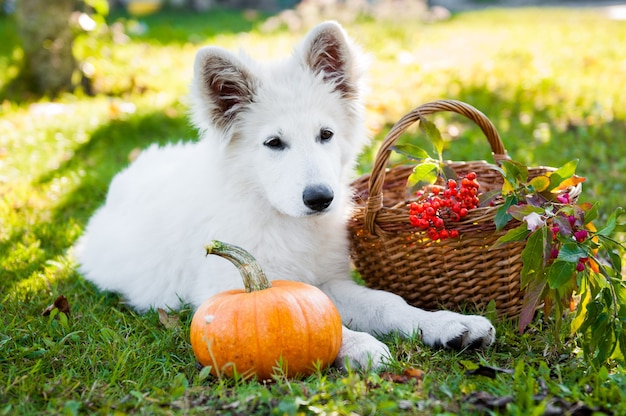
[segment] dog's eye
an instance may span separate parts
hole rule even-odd
[[[324,128],[320,130],[320,137],[321,141],[328,141],[333,137],[334,133],[333,131],[327,128]]]
[[[281,150],[285,148],[285,144],[280,138],[276,136],[272,136],[265,141],[264,144],[267,147],[274,150]]]

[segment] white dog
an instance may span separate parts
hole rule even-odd
[[[362,74],[359,52],[337,23],[325,22],[312,29],[290,59],[262,65],[245,56],[236,56],[218,47],[205,47],[197,53],[191,90],[193,120],[203,136],[199,142],[147,148],[132,165],[113,179],[105,204],[93,216],[75,250],[82,274],[102,289],[121,293],[139,312],[158,307],[177,308],[185,301],[197,306],[213,294],[243,286],[237,270],[223,259],[204,255],[204,245],[214,238],[244,247],[256,257],[270,279],[299,280],[319,287],[335,302],[344,322],[343,343],[336,364],[381,367],[389,353],[387,346],[370,335],[395,331],[409,336],[418,331],[426,345],[456,348],[483,347],[492,344],[496,331],[487,319],[444,311],[428,312],[410,306],[396,295],[363,287],[353,281],[350,274],[349,243],[345,224],[350,208],[351,194],[349,186],[356,157],[366,143],[366,135],[360,85]]]

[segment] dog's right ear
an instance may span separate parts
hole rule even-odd
[[[195,125],[202,129],[206,129],[213,125],[225,131],[229,128],[239,112],[252,102],[257,82],[241,61],[227,50],[217,47],[205,47],[198,51],[195,59],[194,70],[194,77],[191,94],[193,110],[192,119]]]

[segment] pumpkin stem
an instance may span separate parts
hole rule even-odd
[[[215,254],[228,260],[236,266],[242,276],[246,292],[259,291],[273,287],[272,286],[256,259],[247,251],[240,247],[226,243],[214,239],[205,246],[206,254]]]

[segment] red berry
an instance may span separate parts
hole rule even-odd
[[[588,236],[588,234],[586,230],[579,230],[574,232],[574,236],[578,242],[583,242]]]
[[[452,230],[450,230],[449,234],[451,238],[456,238],[460,235],[459,234],[458,230],[454,229]]]
[[[439,233],[434,229],[432,228],[428,230],[428,236],[433,240],[437,240],[440,238]]]
[[[470,180],[472,181],[476,179],[477,176],[475,172],[469,172],[466,177]]]

